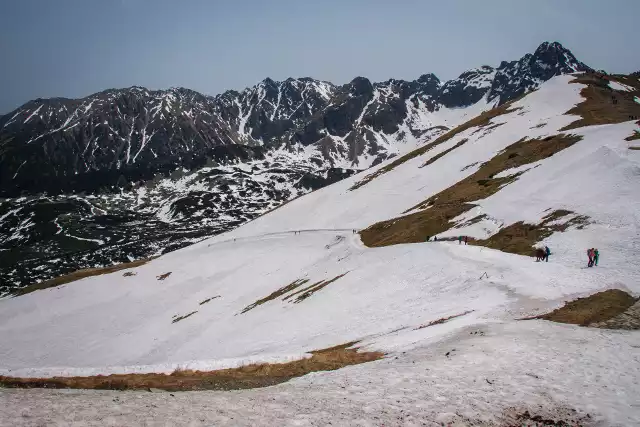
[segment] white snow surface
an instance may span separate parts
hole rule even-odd
[[[635,88],[618,82],[616,81],[610,80],[608,84],[611,89],[621,91],[627,91],[632,92],[636,89]]]
[[[112,424],[139,424],[176,418],[178,424],[207,425],[323,425],[331,419],[338,425],[439,425],[442,421],[464,425],[495,425],[510,408],[574,408],[602,425],[640,425],[640,408],[636,400],[640,390],[640,332],[599,330],[535,320],[516,320],[560,307],[565,301],[615,287],[639,296],[640,206],[640,153],[626,148],[633,123],[587,127],[570,131],[584,139],[545,160],[505,173],[522,175],[457,220],[486,214],[485,221],[444,234],[485,237],[516,221],[536,223],[553,210],[565,209],[590,217],[588,227],[554,234],[543,242],[553,251],[549,263],[535,263],[530,258],[448,241],[366,248],[353,231],[393,217],[478,170],[467,165],[485,162],[522,137],[537,138],[553,135],[577,118],[563,114],[580,101],[581,84],[568,84],[572,76],[558,76],[513,105],[518,109],[491,122],[504,124],[487,133],[473,128],[353,190],[349,187],[389,162],[295,200],[235,230],[163,256],[135,269],[136,276],[123,277],[122,272],[83,279],[66,285],[0,301],[0,375],[30,377],[142,372],[170,372],[178,368],[209,370],[257,362],[286,361],[307,356],[306,352],[356,340],[363,349],[388,352],[386,359],[327,373],[315,373],[275,387],[251,391],[166,394],[125,393],[115,405],[112,392],[0,391],[0,419],[23,416],[53,422],[91,424],[98,404]],[[345,275],[299,303],[286,294],[241,313],[246,306],[301,278],[310,280],[303,286]],[[598,246],[602,259],[598,268],[585,268],[584,250]],[[469,141],[426,167],[418,166],[465,138]],[[448,322],[418,329],[431,321],[458,315]],[[172,324],[175,317],[193,314]],[[156,277],[171,272],[163,281]]]

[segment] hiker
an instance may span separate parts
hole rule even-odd
[[[468,236],[464,236],[464,242],[466,246],[468,243]]]
[[[458,240],[460,245],[462,242],[462,236],[459,236]]]
[[[594,248],[593,255],[594,265],[597,266],[598,264],[599,256],[599,252],[597,248],[595,250]]]
[[[436,235],[435,237],[434,235],[434,242],[436,242],[438,240]]]
[[[429,242],[430,238],[430,236],[426,236],[426,242]]]
[[[545,246],[544,252],[545,250],[545,256],[544,258],[546,262],[548,262],[550,253],[550,250],[548,246]]]
[[[593,265],[593,251],[590,247],[588,250],[587,248],[588,262],[588,267],[592,267]]]

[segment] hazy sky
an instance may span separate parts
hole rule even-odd
[[[0,113],[6,113],[34,97],[81,97],[106,88],[137,85],[155,88],[182,86],[210,94],[252,85],[268,76],[276,80],[292,77],[309,76],[342,84],[361,74],[377,82],[391,77],[410,79],[431,71],[443,80],[454,78],[466,69],[484,64],[498,65],[501,60],[512,60],[532,51],[543,41],[560,41],[582,61],[595,68],[624,73],[640,70],[640,0],[438,0],[152,0],[0,0]]]

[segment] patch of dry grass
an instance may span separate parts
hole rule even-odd
[[[168,272],[157,276],[157,280],[162,281],[164,280],[172,274],[172,272]]]
[[[631,117],[640,117],[640,104],[634,101],[634,96],[640,95],[640,87],[629,79],[624,80],[617,76],[601,75],[595,74],[584,74],[577,77],[571,82],[587,85],[581,91],[581,96],[586,99],[564,114],[573,114],[582,117],[560,130],[563,131],[593,125],[612,124],[625,122],[631,120]],[[610,80],[636,88],[632,92],[612,90],[608,85]]]
[[[55,287],[89,277],[111,273],[127,269],[138,267],[147,263],[155,258],[148,258],[126,263],[105,267],[83,269],[39,283],[30,285],[16,290],[13,294],[15,296],[21,296],[36,291]],[[135,275],[135,273],[128,272],[123,275]]]
[[[562,307],[547,314],[535,317],[556,322],[574,324],[582,326],[588,326],[593,323],[601,322],[609,320],[621,314],[637,302],[637,299],[633,297],[626,292],[616,289],[610,289],[587,297],[568,302]]]
[[[627,147],[631,150],[640,150],[640,146],[630,146],[632,147]]]
[[[53,388],[134,390],[155,388],[170,391],[207,390],[233,390],[263,387],[274,385],[305,375],[311,372],[335,370],[347,366],[379,360],[385,356],[382,352],[358,352],[358,348],[352,348],[358,341],[311,352],[310,358],[279,364],[256,364],[243,366],[238,368],[210,371],[177,370],[171,374],[127,374],[103,376],[79,377],[29,378],[0,377],[0,386],[12,388]]]
[[[292,303],[299,303],[303,301],[330,284],[334,282],[348,273],[348,272],[341,275],[335,277],[331,279],[318,282],[308,287],[302,289],[287,296],[282,300],[288,300],[293,297],[296,296]]]
[[[220,298],[220,295],[216,295],[216,296],[206,299],[200,302],[199,305],[203,305],[209,302],[214,299],[219,298]]]
[[[417,149],[398,158],[389,164],[373,173],[366,176],[361,180],[353,185],[349,190],[353,191],[365,185],[374,179],[394,169],[398,166],[416,157],[423,155],[437,146],[447,141],[456,135],[469,129],[475,127],[484,127],[488,125],[492,119],[501,115],[517,111],[517,109],[510,109],[511,105],[518,100],[514,100],[487,111],[462,124],[440,136],[436,140]]]
[[[434,156],[428,160],[422,165],[421,164],[420,168],[428,166],[432,164],[439,159],[457,148],[458,148],[463,145],[469,140],[465,138],[460,141],[452,147]]]
[[[437,235],[453,227],[452,220],[475,206],[472,202],[484,199],[494,194],[506,185],[516,180],[523,172],[500,178],[494,177],[501,172],[535,162],[549,157],[575,144],[582,137],[571,135],[556,135],[540,139],[529,140],[523,139],[513,144],[485,163],[473,174],[431,197],[425,201],[409,209],[405,213],[418,209],[418,211],[407,215],[377,223],[360,232],[363,243],[370,247],[386,246],[395,244],[424,242],[427,236]]]
[[[555,232],[561,232],[565,231],[570,227],[584,228],[588,223],[589,219],[587,216],[577,215],[568,219],[562,223],[553,223],[560,219],[571,215],[575,215],[574,212],[563,210],[557,210],[544,217],[542,221],[538,224],[527,224],[523,222],[518,222],[503,228],[497,233],[486,239],[475,239],[468,242],[473,245],[483,246],[511,253],[528,256],[534,256],[534,251],[533,246],[537,243],[552,235]]]
[[[451,320],[456,318],[461,317],[470,313],[474,311],[473,310],[469,310],[458,314],[446,317],[441,318],[419,326],[413,329],[417,330],[436,325],[445,323]]]
[[[246,313],[254,308],[267,302],[275,299],[291,291],[296,289],[309,281],[309,279],[299,279],[279,289],[265,297],[256,301],[243,309],[240,313]]]
[[[185,315],[179,316],[174,316],[172,323],[176,323],[189,317],[197,313],[199,311],[194,311]]]

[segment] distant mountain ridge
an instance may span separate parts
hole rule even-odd
[[[488,106],[499,105],[538,87],[542,83],[555,75],[590,69],[559,43],[543,43],[532,53],[510,62],[503,61],[497,68],[486,66],[464,72],[456,79],[442,83],[434,74],[426,74],[413,81],[396,80],[374,83],[360,76],[342,86],[309,78],[290,79],[280,82],[267,79],[242,91],[230,91],[211,97],[183,88],[153,91],[139,87],[106,90],[81,99],[37,99],[0,118],[0,194],[12,197],[21,193],[91,191],[115,184],[122,174],[127,181],[148,180],[158,173],[166,174],[178,168],[195,169],[210,161],[221,163],[262,157],[266,151],[283,147],[293,152],[306,149],[316,165],[364,169],[404,150],[403,145],[414,146],[451,124],[432,116],[435,111],[467,107],[484,99]]]

